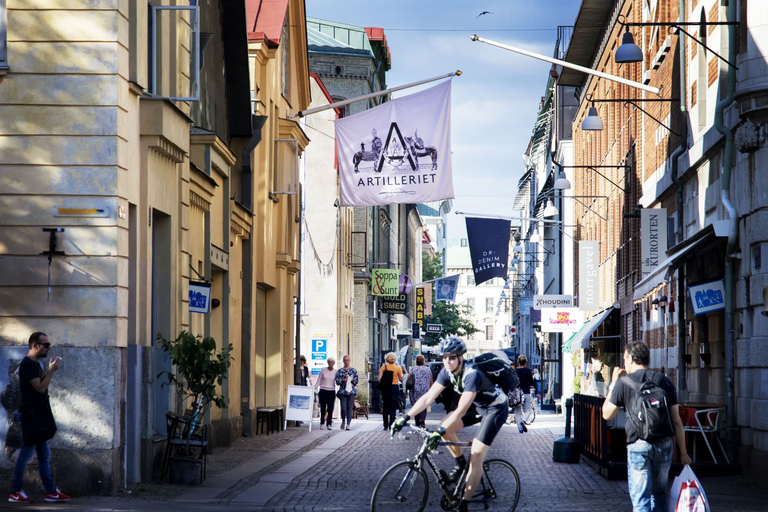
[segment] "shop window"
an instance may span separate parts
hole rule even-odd
[[[0,0],[0,76],[6,74],[9,68],[8,63],[7,40],[7,13],[6,0]]]
[[[148,19],[149,49],[149,95],[177,101],[197,101],[199,97],[200,50],[199,9],[198,5],[182,6],[169,6],[151,5]]]

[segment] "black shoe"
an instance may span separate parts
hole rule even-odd
[[[522,431],[525,433],[527,433],[528,430],[526,426],[525,422],[521,422]]]
[[[384,425],[383,430],[389,430],[389,427],[386,425]]]
[[[446,476],[448,483],[455,483],[460,477],[463,472],[464,472],[465,466],[456,465]]]

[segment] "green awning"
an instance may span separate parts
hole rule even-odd
[[[586,321],[563,343],[562,348],[562,352],[571,352],[571,345],[574,339],[578,339],[577,338],[583,329],[589,324],[589,321]]]

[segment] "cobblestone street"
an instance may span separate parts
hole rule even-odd
[[[375,484],[383,472],[394,463],[414,454],[420,441],[414,434],[408,439],[391,439],[375,415],[369,420],[354,421],[352,431],[324,430],[293,427],[279,434],[239,440],[232,448],[221,450],[209,457],[208,477],[202,486],[141,485],[118,497],[74,499],[70,504],[45,504],[38,495],[30,510],[81,510],[118,511],[183,510],[187,512],[210,510],[318,511],[331,510],[363,511],[368,509]],[[552,442],[563,435],[564,417],[541,412],[526,435],[519,435],[515,426],[506,426],[498,436],[488,456],[511,461],[520,475],[522,492],[517,511],[585,511],[592,510],[631,511],[626,481],[608,481],[586,464],[565,464],[552,462]],[[768,510],[768,492],[747,485],[740,477],[702,479],[713,510],[742,511]],[[430,498],[426,510],[440,510],[440,492],[430,474]],[[443,413],[437,407],[428,417],[427,428],[435,428]],[[444,449],[436,458],[441,467],[449,468],[452,462]],[[460,433],[460,440],[470,440],[478,427],[472,427]],[[19,505],[5,503],[3,508],[18,509]]]

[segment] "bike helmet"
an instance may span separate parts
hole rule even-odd
[[[443,340],[440,344],[439,348],[441,355],[450,354],[462,355],[467,352],[467,348],[466,344],[462,339],[454,337],[450,337]]]

